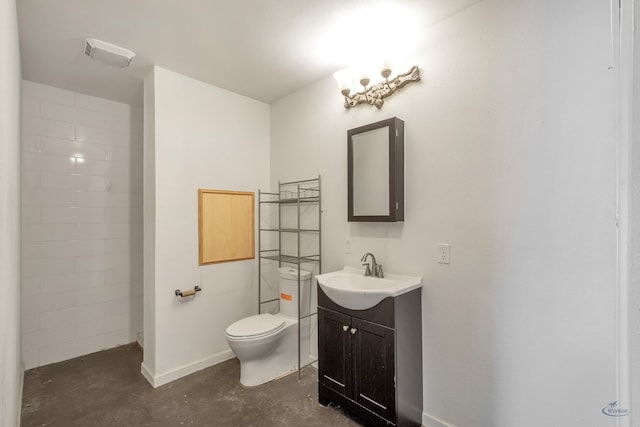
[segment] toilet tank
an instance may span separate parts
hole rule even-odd
[[[298,306],[300,303],[301,298],[303,303],[308,302],[310,297],[310,292],[311,272],[304,270],[299,270],[294,267],[279,267],[279,291],[280,315],[297,320],[299,316],[298,311]],[[298,293],[298,277],[300,281],[300,290],[302,294],[299,298]]]

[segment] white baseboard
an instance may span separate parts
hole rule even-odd
[[[24,383],[25,365],[23,359],[21,362],[21,373],[22,371],[19,387],[18,403],[17,412],[17,422],[19,426],[22,425],[21,421],[22,409],[22,405],[23,401],[22,401],[24,389]]]
[[[225,361],[235,357],[232,351],[229,349],[224,351],[223,351],[185,365],[173,369],[167,372],[157,375],[152,375],[148,368],[142,362],[141,369],[141,373],[154,388],[158,387],[190,374]]]
[[[423,412],[422,415],[422,425],[425,427],[456,427],[454,424],[448,423],[436,417]]]
[[[154,375],[152,375],[147,366],[146,366],[144,362],[142,362],[141,367],[141,373],[146,380],[154,387],[156,387],[154,384]]]

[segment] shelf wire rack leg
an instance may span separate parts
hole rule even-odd
[[[279,231],[278,232],[278,267],[282,267],[282,233]],[[281,217],[282,215],[282,204],[278,203],[278,230],[280,230],[282,229]],[[282,183],[278,180],[278,195],[277,197],[279,201],[282,199]]]
[[[298,182],[297,187],[297,233],[297,246],[298,268],[298,337],[298,347],[297,351],[298,355],[298,380],[301,381],[301,305],[302,297],[300,279],[301,279],[300,264],[300,260],[301,254],[300,249],[301,239],[300,232],[301,226],[300,203],[300,185]]]
[[[262,277],[261,273],[262,259],[260,255],[262,250],[261,241],[261,231],[262,227],[261,220],[262,222],[261,208],[261,204],[262,198],[260,189],[258,189],[258,264],[259,262],[258,271],[258,314],[262,313],[261,312],[261,287]]]
[[[321,184],[321,175],[318,175],[318,234],[318,274],[322,274],[321,248],[322,224],[321,217],[322,219],[322,202],[321,195],[322,197]]]

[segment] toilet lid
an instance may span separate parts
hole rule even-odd
[[[246,339],[249,338],[255,338],[276,332],[284,328],[285,324],[284,320],[281,318],[265,312],[264,314],[254,315],[235,322],[228,327],[226,331],[226,334],[231,337]]]

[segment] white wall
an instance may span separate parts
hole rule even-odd
[[[633,114],[631,118],[632,124],[630,147],[631,154],[630,169],[631,169],[629,190],[630,200],[629,231],[629,241],[630,247],[629,254],[630,270],[628,311],[629,315],[631,358],[631,379],[632,407],[628,408],[636,426],[640,421],[640,276],[640,76],[637,71],[640,70],[640,32],[634,30],[633,37],[633,68],[636,72],[632,74],[633,95]],[[635,22],[640,22],[640,7],[634,7]]]
[[[359,265],[359,258],[366,250],[374,253],[386,271],[423,276],[423,321],[424,424],[498,427],[556,425],[610,426],[616,421],[600,411],[616,398],[615,297],[616,293],[615,164],[615,96],[610,47],[609,2],[484,0],[431,30],[432,41],[413,59],[421,68],[422,82],[408,86],[387,100],[381,111],[364,105],[346,112],[334,83],[329,77],[271,105],[271,182],[323,175],[323,270]],[[346,130],[394,115],[405,121],[406,213],[404,224],[349,224],[346,219]],[[451,243],[451,265],[437,264],[437,243]],[[347,241],[351,242],[352,254],[346,254]]]
[[[12,0],[0,2],[0,26],[2,33],[0,40],[0,107],[0,303],[0,427],[13,427],[19,425],[20,417],[23,373],[24,369],[21,357],[20,316],[20,136],[20,81],[21,77],[16,10],[16,2]]]
[[[150,322],[145,314],[145,341],[153,333],[154,347],[145,347],[142,371],[153,385],[158,385],[232,357],[224,336],[226,327],[234,321],[257,312],[257,260],[250,260],[198,266],[198,215],[197,188],[248,191],[269,188],[269,105],[212,86],[156,66],[145,82],[145,92],[152,89],[154,94],[145,93],[145,110],[156,112],[145,127],[153,126],[153,133],[145,134],[145,212],[150,213],[145,218],[145,238],[145,253],[155,253],[153,260],[145,255],[145,311],[152,313],[154,331],[147,327]],[[191,290],[197,284],[203,289],[192,301],[176,301],[174,289]]]
[[[134,341],[142,326],[142,108],[93,97],[31,82],[23,81],[22,116],[23,231],[22,238],[22,322],[23,354],[27,368],[44,365]]]
[[[144,219],[143,226],[143,304],[143,334],[146,338],[143,343],[144,351],[144,360],[142,371],[152,378],[155,377],[156,333],[155,272],[155,237],[156,221],[155,213],[156,209],[155,202],[155,97],[155,82],[154,75],[152,71],[144,80],[144,111],[143,154],[143,215]]]

